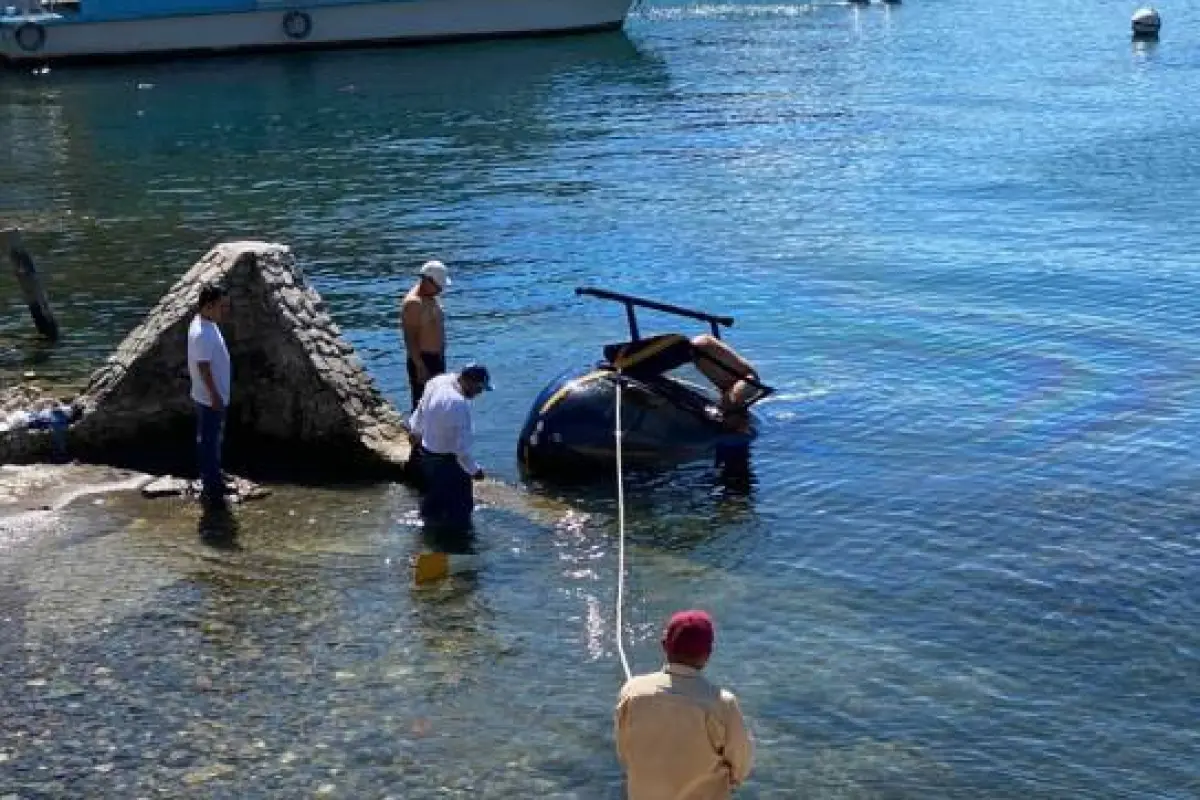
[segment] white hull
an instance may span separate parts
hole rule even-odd
[[[329,47],[388,42],[413,42],[559,33],[619,28],[623,23],[633,0],[386,0],[353,4],[302,7],[259,2],[259,11],[147,18],[115,21],[50,21],[41,25],[42,41],[35,50],[23,49],[13,24],[0,25],[0,58],[13,63],[39,63],[67,59],[127,58],[154,55]],[[284,17],[291,11],[303,12],[311,26],[293,23],[292,36],[285,32]],[[30,28],[23,36],[26,47],[38,40],[37,31]],[[296,37],[307,26],[307,35]]]

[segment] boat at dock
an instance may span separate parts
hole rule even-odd
[[[344,47],[576,33],[620,29],[634,0],[317,0],[152,0],[19,0],[6,5],[0,0],[0,60],[17,66],[69,61],[114,60],[255,51]]]

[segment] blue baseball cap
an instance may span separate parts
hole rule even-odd
[[[462,369],[460,375],[479,383],[488,391],[492,390],[493,386],[490,380],[490,374],[487,368],[481,364],[471,363]]]

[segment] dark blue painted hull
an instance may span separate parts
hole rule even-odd
[[[536,398],[520,434],[518,456],[523,469],[531,476],[552,478],[583,475],[612,468],[615,458],[615,424],[616,374],[610,370],[599,368],[568,371],[547,385]],[[716,400],[697,386],[671,377],[658,376],[647,380],[625,379],[622,395],[623,459],[630,467],[662,466],[743,454],[757,435],[757,424],[752,418],[747,431],[735,432],[707,416],[704,410]]]

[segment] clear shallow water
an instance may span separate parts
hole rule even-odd
[[[0,279],[0,371],[74,377],[103,357],[186,265],[218,239],[261,238],[290,242],[383,388],[405,400],[394,304],[420,260],[435,255],[454,265],[451,359],[487,358],[501,386],[478,409],[482,457],[498,478],[517,482],[514,434],[542,382],[622,332],[619,309],[574,300],[572,287],[592,282],[734,314],[733,340],[782,391],[767,405],[751,489],[724,484],[703,465],[633,482],[630,499],[633,662],[652,668],[659,621],[678,605],[706,604],[722,626],[714,674],[739,692],[760,742],[760,765],[745,797],[1193,797],[1200,793],[1200,634],[1197,627],[1197,321],[1200,11],[1164,5],[1164,41],[1140,48],[1127,41],[1129,5],[1014,2],[1004,6],[914,1],[898,8],[648,4],[623,36],[0,76],[0,217],[21,222],[46,267],[68,340],[52,353],[31,345],[12,287]],[[402,487],[351,493],[288,491],[243,514],[240,552],[213,551],[195,540],[196,518],[172,506],[82,504],[61,531],[11,545],[0,557],[4,604],[3,779],[22,795],[152,793],[255,797],[328,791],[337,796],[617,797],[619,784],[608,728],[619,672],[613,649],[614,524],[610,493],[529,489],[480,513],[481,572],[429,593],[408,588],[403,561],[424,542],[408,522],[413,499]]]

